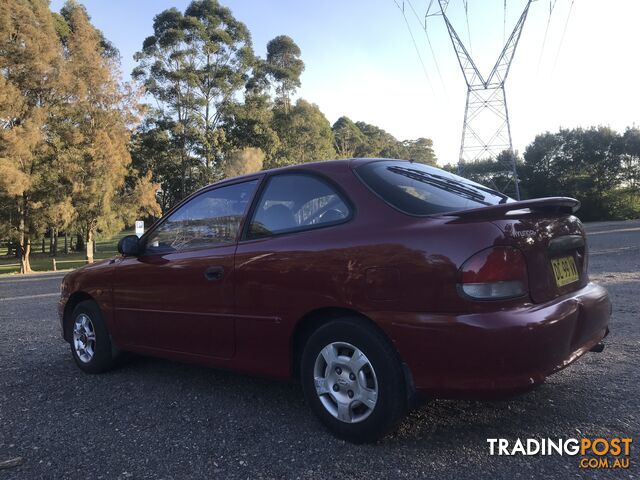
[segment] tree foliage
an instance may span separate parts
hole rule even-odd
[[[196,183],[203,185],[220,177],[225,144],[225,131],[220,128],[225,110],[234,100],[235,95],[245,86],[253,60],[253,53],[250,34],[245,25],[234,17],[229,9],[220,5],[216,0],[195,0],[189,4],[184,13],[174,8],[163,11],[155,17],[152,36],[145,39],[141,51],[135,55],[139,65],[133,72],[134,77],[143,83],[148,92],[157,100],[160,106],[154,117],[161,119],[154,128],[164,128],[166,133],[179,148],[177,152],[181,169],[181,197],[187,196],[189,181],[195,178]]]
[[[21,272],[25,273],[31,270],[29,259],[32,240],[51,219],[46,218],[55,208],[48,193],[57,189],[59,169],[52,159],[54,154],[48,131],[53,113],[53,105],[60,101],[63,82],[61,52],[52,18],[45,0],[6,0],[0,3],[0,156],[0,191],[5,203],[15,212],[16,223],[14,232],[19,244]]]
[[[235,102],[229,105],[225,114],[226,136],[229,148],[234,149],[240,149],[246,147],[255,147],[263,151],[268,162],[272,162],[281,146],[281,141],[275,129],[274,120],[273,102],[266,93],[250,91],[245,95],[245,102]]]
[[[584,220],[596,220],[637,218],[640,214],[640,129],[628,128],[622,135],[608,127],[593,127],[588,128],[562,129],[555,133],[549,132],[536,136],[533,142],[527,146],[523,158],[505,151],[495,160],[488,159],[464,164],[462,172],[463,176],[513,196],[515,189],[511,174],[513,155],[515,156],[522,199],[555,196],[566,196],[578,198],[582,205],[578,215]],[[457,165],[446,165],[446,169],[457,172]]]
[[[265,71],[275,84],[279,102],[285,111],[289,111],[291,96],[295,90],[301,86],[300,77],[305,67],[304,63],[301,59],[301,50],[291,37],[284,35],[279,35],[267,43],[267,54],[265,66]]]
[[[160,183],[159,201],[165,211],[200,186],[239,170],[227,167],[243,157],[251,164],[250,157],[237,155],[246,149],[259,149],[264,156],[263,167],[268,168],[333,158],[364,155],[409,158],[426,163],[435,163],[431,140],[424,138],[401,142],[382,130],[365,123],[355,124],[344,116],[332,128],[318,106],[301,98],[293,99],[305,67],[300,49],[293,39],[285,35],[278,35],[268,42],[266,59],[254,55],[247,28],[215,0],[196,0],[182,12],[174,8],[163,11],[154,18],[153,35],[147,38],[135,58],[139,62],[132,76],[141,82],[158,107],[151,109],[133,136],[131,148],[134,163],[141,172],[152,171],[153,180]]]
[[[463,176],[471,180],[482,184],[516,198],[516,187],[513,178],[513,164],[515,160],[517,172],[521,175],[523,168],[523,162],[521,157],[519,157],[518,152],[512,152],[507,149],[500,153],[496,159],[484,159],[471,162],[466,162],[461,166],[450,164],[446,165],[444,169]],[[520,178],[519,184],[521,198],[528,196],[522,191],[525,186]]]
[[[637,180],[639,172],[637,142],[639,134],[637,129],[628,129],[623,136],[608,127],[594,127],[586,129],[562,129],[556,133],[547,133],[537,136],[525,151],[522,172],[522,183],[528,195],[532,197],[565,195],[574,197],[582,201],[581,216],[584,220],[619,218],[640,213],[637,202],[638,188]]]
[[[426,164],[435,165],[436,161],[432,140],[427,138],[399,141],[392,135],[378,127],[364,122],[354,122],[347,117],[342,116],[333,124],[334,145],[339,158],[360,157],[391,158],[407,159]]]
[[[358,148],[366,142],[366,137],[360,129],[350,118],[343,116],[338,119],[333,125],[332,127],[334,138],[334,145],[338,158],[347,158],[354,157]]]
[[[269,168],[300,163],[330,159],[336,155],[333,145],[333,136],[330,124],[317,105],[310,103],[300,98],[289,111],[277,108],[274,112],[274,126],[282,144],[277,152],[276,156],[267,167]]]
[[[18,239],[22,273],[30,270],[29,258],[31,243],[35,237],[50,229],[53,237],[57,230],[74,228],[84,231],[85,240],[90,240],[98,230],[107,232],[119,229],[141,210],[157,213],[155,199],[149,200],[149,192],[155,188],[147,177],[136,177],[136,172],[129,168],[130,158],[127,148],[131,119],[127,97],[117,79],[117,51],[91,24],[84,8],[73,1],[67,3],[60,14],[53,15],[44,0],[8,0],[0,4],[0,203],[4,206],[2,220],[11,236]],[[92,260],[91,242],[87,241],[87,259]]]
[[[171,130],[174,125],[173,121],[163,116],[157,117],[150,113],[133,133],[129,147],[132,159],[132,165],[140,174],[145,176],[151,173],[151,181],[160,186],[157,192],[157,200],[163,213],[165,212],[183,198],[182,191],[191,192],[197,189],[199,185],[194,177],[185,177],[181,154],[181,145],[177,144]]]
[[[252,147],[246,147],[242,149],[233,151],[228,156],[225,168],[225,172],[228,177],[234,177],[257,172],[262,170],[264,162],[265,156],[264,152],[258,148]]]
[[[148,176],[141,177],[133,181],[128,192],[126,179],[130,172],[131,157],[128,148],[130,136],[128,125],[134,121],[135,97],[128,96],[122,89],[118,81],[117,65],[111,55],[105,54],[102,37],[91,24],[84,8],[72,2],[68,2],[63,9],[63,16],[69,25],[70,33],[66,42],[66,65],[69,75],[69,89],[73,94],[67,102],[62,135],[65,139],[64,157],[73,186],[71,196],[76,215],[76,225],[85,237],[86,257],[89,262],[93,262],[93,240],[96,232],[115,233],[131,222],[139,210],[147,214],[158,213],[156,202],[149,199],[148,191],[155,189]]]

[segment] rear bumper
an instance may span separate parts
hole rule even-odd
[[[418,394],[442,398],[481,398],[505,396],[527,390],[543,382],[547,376],[567,366],[600,342],[607,333],[612,308],[606,290],[592,282],[581,289],[547,303],[502,311],[457,316],[378,312],[373,316],[393,340],[403,360],[409,367]]]

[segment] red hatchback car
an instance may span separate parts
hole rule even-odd
[[[118,244],[121,256],[78,269],[63,278],[60,309],[63,334],[80,369],[94,374],[112,368],[119,352],[129,351],[281,378],[300,378],[307,402],[322,422],[335,434],[352,441],[371,441],[383,435],[418,398],[464,398],[508,395],[530,389],[589,350],[602,351],[611,309],[607,291],[589,281],[586,234],[574,214],[580,202],[569,198],[547,198],[516,202],[500,193],[442,170],[408,161],[377,159],[353,159],[292,166],[225,180],[194,193],[157,222],[140,238],[128,235]]]

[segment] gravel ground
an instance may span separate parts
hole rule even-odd
[[[533,392],[504,402],[432,401],[412,413],[394,433],[375,445],[356,446],[334,439],[316,421],[305,406],[300,386],[148,358],[135,358],[124,367],[104,375],[92,376],[81,373],[74,365],[68,347],[60,338],[55,310],[60,274],[0,279],[0,480],[15,478],[165,478],[441,478],[639,478],[638,450],[640,374],[638,369],[640,336],[640,221],[590,224],[591,276],[608,287],[615,307],[606,349],[602,354],[589,354]],[[578,468],[578,456],[490,457],[486,438],[562,438],[633,436],[631,469],[589,471]],[[1,469],[3,461],[17,460],[20,465]]]

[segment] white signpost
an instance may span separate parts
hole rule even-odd
[[[140,220],[136,221],[135,222],[135,233],[138,237],[139,239],[144,233],[144,221]]]

